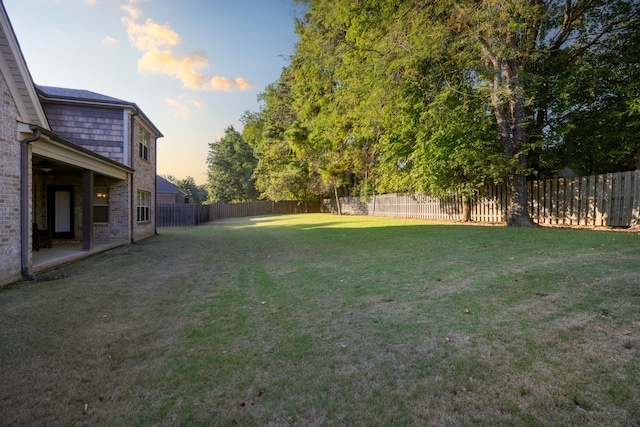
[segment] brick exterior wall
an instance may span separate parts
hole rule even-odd
[[[156,196],[155,192],[156,174],[156,138],[149,128],[144,128],[150,135],[148,160],[139,156],[138,143],[139,128],[143,125],[136,119],[132,130],[134,136],[133,159],[132,166],[135,171],[133,179],[133,186],[134,208],[136,202],[135,198],[138,190],[151,192],[150,220],[143,222],[137,222],[136,213],[134,210],[132,217],[134,222],[134,240],[139,240],[155,235],[155,218]]]
[[[94,223],[93,230],[95,243],[96,242],[130,241],[130,235],[129,218],[131,218],[131,213],[129,200],[130,194],[130,187],[128,181],[122,181],[99,177],[95,179],[95,186],[107,187],[109,192],[109,224]]]
[[[53,185],[60,186],[73,186],[74,198],[74,210],[73,239],[81,241],[83,226],[83,185],[81,172],[66,172],[60,175],[54,172],[46,173],[41,172],[36,169],[33,173],[33,190],[34,210],[33,221],[38,224],[39,229],[43,230],[49,228],[49,222],[47,206],[48,196],[48,188]],[[128,181],[121,181],[98,175],[94,178],[94,187],[108,187],[109,199],[109,220],[108,224],[100,223],[93,223],[94,242],[130,241],[130,231],[129,220],[130,214],[129,193],[130,189]]]
[[[184,195],[180,194],[157,194],[157,204],[184,204],[185,200]]]
[[[133,128],[124,125],[125,116],[121,108],[104,108],[56,103],[49,103],[45,101],[43,107],[48,117],[52,130],[64,138],[104,156],[121,163],[125,157],[129,157],[130,165],[135,171],[131,183],[112,180],[106,185],[100,182],[106,178],[96,176],[95,186],[109,186],[109,224],[94,224],[93,234],[96,242],[143,239],[155,235],[155,210],[156,142],[154,133],[143,125],[139,117],[134,118]],[[78,240],[82,234],[82,175],[70,173],[66,179],[61,178],[55,185],[74,185],[74,234]],[[150,221],[136,222],[136,196],[139,189],[151,193]],[[150,135],[148,159],[139,156],[138,141],[139,130],[142,126]],[[40,194],[44,196],[44,201],[39,198],[37,203],[46,204],[46,185],[53,185],[49,182],[42,186]],[[44,212],[41,228],[46,228],[46,206],[37,212]],[[124,157],[124,149],[130,144],[131,153]],[[123,134],[128,127],[128,135]],[[133,237],[131,226],[133,220]],[[43,179],[51,179],[45,175]]]
[[[125,136],[125,116],[121,108],[105,108],[57,103],[49,103],[45,101],[43,107],[48,117],[52,130],[64,138],[113,160],[123,163],[125,157],[129,158],[130,165],[134,170],[133,183],[113,180],[96,175],[94,185],[98,187],[109,187],[109,224],[94,223],[93,235],[96,242],[117,241],[129,241],[132,237],[131,221],[133,221],[133,238],[137,240],[152,236],[155,232],[155,219],[151,216],[151,221],[136,223],[136,193],[138,189],[150,192],[155,198],[155,141],[151,132],[151,140],[149,144],[149,159],[144,159],[139,156],[138,145],[138,130],[141,125],[138,119],[134,119],[133,129],[128,129],[129,133]],[[75,196],[81,199],[74,202],[80,210],[75,213],[75,236],[80,239],[82,231],[81,191],[82,176],[78,175],[71,180],[80,185]],[[131,153],[125,156],[123,151],[132,142]],[[152,209],[155,210],[155,205],[152,199]],[[133,204],[129,201],[133,196]]]
[[[20,143],[17,138],[17,124],[16,119],[18,115],[17,108],[4,79],[0,73],[0,208],[0,258],[0,285],[2,285],[16,281],[21,278],[21,267],[20,196]]]
[[[131,179],[122,181],[96,174],[94,178],[94,187],[107,187],[109,195],[109,223],[93,223],[94,242],[126,241],[143,239],[155,235],[156,137],[151,128],[145,128],[149,134],[148,159],[140,158],[138,146],[138,132],[144,120],[135,116],[132,129],[125,122],[125,115],[122,109],[98,108],[57,104],[44,104],[44,108],[49,118],[52,130],[68,140],[113,160],[123,163],[125,157],[129,157],[130,165],[135,171]],[[18,139],[18,111],[4,78],[0,73],[0,216],[0,286],[21,280],[21,216],[20,157],[21,143]],[[67,186],[73,189],[73,238],[79,241],[82,237],[83,217],[83,173],[80,168],[45,172],[32,168],[31,147],[29,147],[29,197],[28,201],[30,222],[36,222],[41,230],[49,228],[48,207],[49,189],[53,186]],[[151,194],[150,221],[136,222],[136,194],[139,189]],[[31,268],[31,233],[29,229],[29,241],[25,242],[29,250],[28,267]],[[132,151],[124,156],[125,146]]]
[[[122,109],[49,103],[43,102],[42,104],[51,126],[52,130],[62,137],[95,152],[123,164],[124,119]]]

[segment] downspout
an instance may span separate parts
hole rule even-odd
[[[134,244],[136,243],[135,238],[135,224],[137,216],[137,211],[135,195],[134,190],[134,180],[135,170],[134,166],[135,152],[136,147],[134,141],[135,134],[134,129],[134,118],[139,114],[136,108],[130,118],[130,167],[134,170],[131,176],[130,196],[131,216],[130,230],[131,236],[131,243]]]
[[[21,209],[20,225],[21,229],[21,272],[24,278],[31,280],[35,280],[35,274],[29,271],[28,263],[29,251],[29,235],[31,228],[29,213],[29,201],[30,197],[29,178],[29,144],[41,138],[40,130],[30,125],[30,129],[35,132],[31,136],[21,140],[20,150],[21,168],[20,183],[21,199],[20,203]]]
[[[157,228],[158,220],[157,197],[157,178],[156,180],[157,174],[157,139],[158,138],[154,137],[154,148],[153,152],[154,160],[154,181],[153,179],[154,185],[153,200],[154,222],[154,235],[158,235]]]

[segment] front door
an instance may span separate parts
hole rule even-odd
[[[73,203],[74,195],[72,186],[50,186],[48,190],[48,201],[49,227],[53,233],[53,238],[74,239],[74,233]]]

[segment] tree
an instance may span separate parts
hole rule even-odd
[[[185,179],[179,180],[175,183],[180,189],[186,193],[189,199],[190,203],[197,204],[201,204],[205,203],[208,199],[208,193],[206,185],[197,185],[194,180],[191,176],[187,176]]]
[[[640,111],[633,106],[640,100],[640,19],[636,18],[627,21],[623,30],[612,32],[589,49],[589,54],[574,58],[571,50],[564,52],[564,57],[557,59],[563,63],[565,71],[558,76],[556,85],[547,85],[554,95],[549,105],[550,114],[548,138],[541,153],[542,159],[550,169],[567,166],[580,174],[593,174],[640,169]]]
[[[201,204],[207,201],[208,197],[208,193],[206,185],[197,185],[193,177],[188,176],[184,179],[179,179],[172,175],[161,175],[162,177],[176,185],[179,189],[186,193],[189,199],[190,203]]]
[[[612,37],[621,37],[626,40],[633,36],[633,31],[629,31],[629,26],[637,21],[640,11],[637,0],[591,1],[549,1],[538,0],[525,2],[496,1],[464,2],[453,15],[453,20],[461,22],[461,33],[469,39],[468,51],[476,52],[474,68],[485,83],[499,130],[504,151],[513,161],[514,166],[509,176],[511,192],[507,222],[511,225],[531,225],[527,210],[526,177],[528,165],[528,155],[533,147],[530,138],[533,130],[541,136],[547,124],[543,116],[565,114],[576,108],[575,100],[562,111],[550,111],[540,94],[540,85],[560,80],[564,72],[557,59],[564,59],[562,65],[576,70],[571,64],[586,61],[606,51],[610,57],[614,52],[606,42]],[[530,105],[535,105],[541,116],[536,130]]]
[[[292,61],[294,106],[302,125],[309,130],[306,152],[313,152],[330,164],[329,176],[360,177],[373,164],[373,175],[388,176],[378,183],[383,187],[444,189],[460,187],[466,191],[480,190],[485,183],[506,180],[511,187],[507,223],[513,226],[533,226],[528,213],[526,177],[544,164],[543,150],[553,145],[549,133],[554,120],[563,116],[562,145],[572,147],[568,130],[580,122],[579,117],[587,117],[591,124],[606,116],[634,131],[638,122],[637,115],[623,123],[620,118],[632,111],[634,94],[616,103],[616,111],[594,108],[598,103],[592,102],[583,109],[591,114],[574,115],[578,101],[589,101],[577,91],[561,91],[561,84],[587,71],[586,65],[599,56],[613,61],[616,50],[637,40],[638,0],[533,0],[527,1],[479,0],[417,2],[406,0],[311,0],[304,20],[297,25],[301,40]],[[621,69],[615,91],[607,85],[603,76],[596,75],[602,99],[625,91],[622,81],[633,82],[630,72]],[[373,161],[356,168],[354,152],[371,152]],[[561,93],[570,101],[565,104],[555,102],[554,95]],[[626,63],[637,67],[637,55],[631,52]],[[638,149],[631,141],[624,157]]]
[[[241,134],[231,126],[225,129],[225,134],[219,141],[209,144],[210,149],[207,160],[209,168],[208,179],[208,188],[212,203],[222,203],[256,200],[258,196],[252,176],[256,163],[252,148],[244,141]]]
[[[324,193],[324,189],[318,186],[318,175],[308,168],[308,161],[302,156],[296,155],[295,146],[304,131],[298,127],[297,116],[291,107],[292,99],[289,85],[292,78],[288,69],[284,69],[279,82],[268,85],[264,92],[260,94],[259,99],[263,103],[261,110],[257,113],[245,113],[242,119],[244,125],[243,136],[247,142],[253,149],[258,161],[253,175],[256,187],[260,192],[262,197],[275,201],[292,199],[306,201],[317,198]]]
[[[367,194],[375,177],[374,173],[376,132],[377,127],[374,121],[367,122],[365,103],[366,85],[357,80],[359,76],[371,83],[367,73],[358,74],[359,68],[351,69],[349,60],[354,58],[346,57],[349,50],[346,39],[352,14],[349,2],[313,2],[304,24],[297,25],[300,41],[287,74],[294,76],[291,82],[292,105],[298,119],[291,133],[296,155],[305,160],[310,171],[321,178],[324,183],[333,187],[334,196],[338,199],[339,189],[346,195]]]

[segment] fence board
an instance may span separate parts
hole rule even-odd
[[[196,218],[195,215],[195,205],[189,204],[159,204],[156,206],[157,210],[157,226],[190,226],[195,225]]]
[[[632,205],[632,198],[633,192],[634,178],[635,174],[629,174],[623,176],[624,182],[622,193],[623,200],[622,202],[622,206],[621,225],[623,225],[627,217],[630,221],[633,212]]]
[[[640,226],[640,170],[633,173],[633,181],[634,185],[632,191],[634,201],[632,202],[630,226]]]

